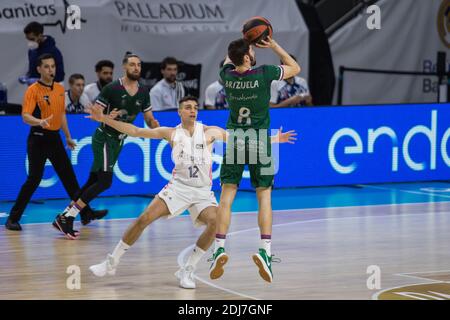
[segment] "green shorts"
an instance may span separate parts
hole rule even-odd
[[[256,141],[248,140],[237,143],[235,138],[235,145],[227,143],[226,151],[224,153],[220,174],[221,184],[235,184],[239,186],[245,166],[247,165],[250,172],[251,185],[255,188],[263,187],[264,188],[272,186],[274,182],[274,163],[271,154],[271,149],[270,136],[267,141]],[[262,148],[264,148],[261,152],[261,155],[259,151]],[[230,141],[231,137],[227,140]]]
[[[122,149],[124,139],[119,139],[112,136],[105,132],[101,128],[97,128],[92,137],[92,147],[94,158],[93,164],[91,168],[91,172],[96,172],[101,171],[108,172],[112,172],[115,164]]]

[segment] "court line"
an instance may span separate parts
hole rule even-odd
[[[439,280],[435,280],[427,278],[420,277],[416,276],[414,276],[407,274],[398,273],[396,274],[392,274],[395,276],[407,277],[416,279],[425,280],[428,282],[426,283],[435,282],[447,282],[445,281]]]
[[[383,293],[388,291],[405,287],[420,285],[428,284],[426,283],[412,283],[414,284],[410,284],[393,287],[381,290],[372,295],[371,300],[379,300],[378,297]],[[427,300],[425,299],[416,299],[419,300]],[[439,299],[435,299],[435,300],[439,300]],[[441,299],[441,300],[445,300],[443,299]]]
[[[447,198],[450,198],[450,195],[446,195],[430,193],[417,191],[400,189],[393,188],[381,187],[377,186],[360,184],[360,185],[368,188],[384,190],[395,190],[407,193],[424,195],[431,196]]]
[[[439,270],[435,271],[428,271],[414,272],[410,272],[402,273],[399,275],[406,274],[422,274],[431,273],[435,273],[450,272],[450,270]]]
[[[321,222],[333,220],[346,220],[368,218],[368,217],[372,218],[389,217],[394,216],[391,214],[387,214],[383,215],[365,216],[343,217],[342,218],[336,217],[332,218],[316,219],[297,221],[280,224],[276,224],[271,227],[278,227],[296,224],[301,224],[315,222]],[[236,294],[240,296],[248,298],[249,296],[245,294],[225,288],[221,286],[213,284],[206,280],[194,274],[194,277],[200,281],[215,288],[222,290],[226,292]],[[177,258],[177,262],[181,268],[184,264],[185,256],[195,245],[191,245],[181,251]],[[259,226],[254,228],[244,229],[228,233],[227,237],[238,234],[246,232],[259,230]],[[425,213],[418,213],[413,215],[427,215],[431,212],[427,212]],[[396,215],[396,217],[403,216],[407,216],[412,214],[402,214]],[[450,212],[440,212],[440,214],[449,214]],[[260,300],[262,299],[252,297],[252,299],[256,300]],[[400,288],[401,286],[390,289]]]
[[[412,202],[408,203],[402,203],[380,204],[358,205],[344,206],[326,207],[304,208],[280,209],[276,210],[272,210],[273,213],[286,213],[295,211],[299,211],[303,212],[308,211],[314,211],[326,209],[327,210],[343,209],[360,208],[383,207],[406,206],[411,206],[426,205],[435,202]],[[98,220],[98,222],[105,221],[124,221],[137,219],[138,215],[134,217],[124,218],[110,218]],[[48,221],[46,222],[37,222],[28,223],[26,222],[20,224],[24,225],[42,225],[51,223],[53,221]],[[244,214],[254,214],[258,211],[237,211],[232,213],[233,215]],[[450,203],[450,201],[439,201],[438,204],[446,204]],[[190,214],[183,214],[178,217],[188,217]],[[75,221],[75,223],[80,223],[79,221]]]

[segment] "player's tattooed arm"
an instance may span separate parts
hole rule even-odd
[[[154,116],[153,112],[150,110],[144,113],[144,119],[148,127],[152,128],[156,128],[160,126],[159,122],[158,121]]]

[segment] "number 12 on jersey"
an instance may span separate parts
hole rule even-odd
[[[189,170],[189,178],[198,178],[198,174],[199,168],[195,165],[193,166],[192,166],[188,168]]]

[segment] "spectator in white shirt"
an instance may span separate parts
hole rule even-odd
[[[72,74],[69,78],[69,89],[65,93],[65,108],[67,113],[86,113],[85,108],[90,105],[90,101],[86,95],[83,91],[85,86],[85,80],[82,74]]]
[[[88,98],[91,103],[95,102],[102,88],[113,80],[113,73],[114,65],[112,61],[108,60],[101,60],[96,63],[95,68],[98,80],[95,82],[87,85],[84,91]]]
[[[313,106],[312,97],[310,93],[308,85],[305,79],[297,76],[283,80],[277,81],[273,81],[271,85],[271,92],[270,107],[276,108],[277,107],[290,107]],[[296,59],[292,54],[291,56],[295,61]]]
[[[161,72],[163,76],[163,79],[156,83],[154,87],[150,91],[150,101],[153,111],[172,110],[178,110],[178,101],[185,96],[185,90],[182,84],[176,80],[178,72],[178,62],[175,58],[171,57],[166,57],[161,64]]]
[[[208,86],[205,92],[205,97],[204,108],[209,110],[222,109],[228,109],[228,104],[226,100],[225,92],[223,84],[220,79],[219,79]],[[219,66],[222,68],[225,60],[222,60]]]

